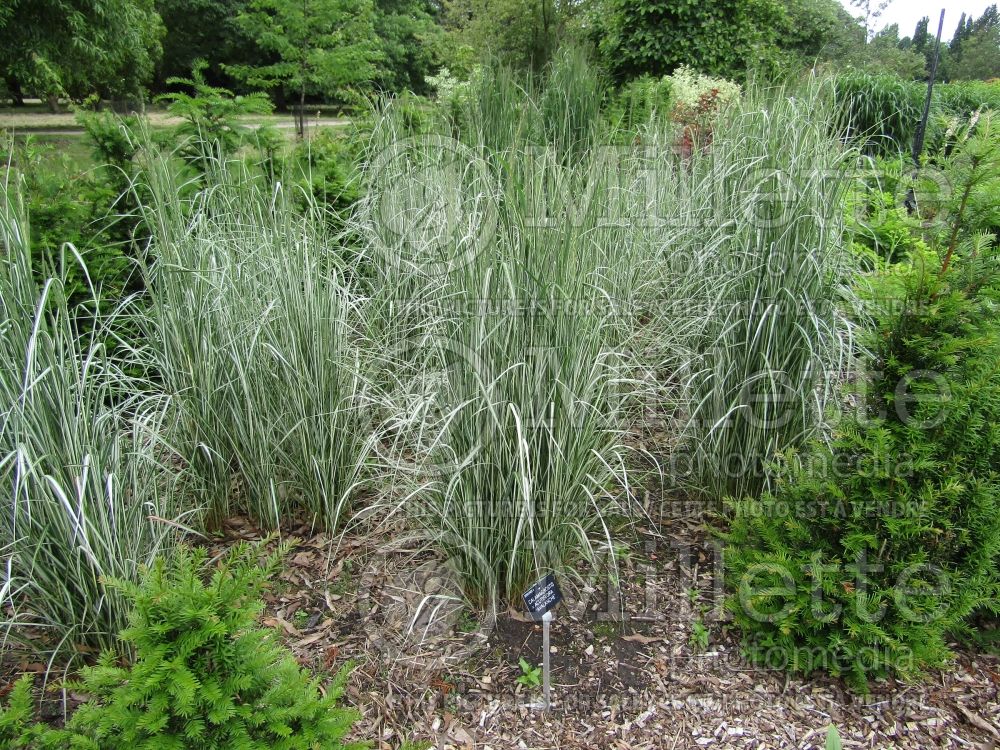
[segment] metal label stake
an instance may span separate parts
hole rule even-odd
[[[550,685],[550,624],[554,618],[551,610],[562,601],[562,595],[555,578],[554,574],[550,573],[534,584],[524,593],[523,597],[527,610],[536,621],[541,621],[543,630],[543,641],[542,645],[543,659],[543,702],[542,709],[547,713],[551,708]]]
[[[543,638],[543,710],[548,713],[551,707],[550,694],[550,624],[553,619],[552,611],[548,611],[542,616]]]

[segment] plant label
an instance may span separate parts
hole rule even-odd
[[[562,595],[553,573],[549,573],[524,592],[523,597],[528,613],[535,619],[539,620],[562,601]]]

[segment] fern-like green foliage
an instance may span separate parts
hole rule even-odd
[[[1000,262],[994,249],[987,254],[964,259],[942,274],[940,257],[898,266],[883,275],[873,305],[878,324],[868,345],[877,360],[862,410],[840,420],[830,446],[817,446],[806,456],[786,457],[784,477],[775,492],[758,500],[733,501],[726,561],[734,619],[744,633],[747,653],[754,659],[800,671],[827,670],[865,689],[869,677],[893,673],[906,677],[943,662],[949,655],[946,637],[974,611],[996,611],[1000,597],[997,568],[1000,545],[1000,343]]]
[[[0,708],[0,750],[61,750],[72,746],[70,733],[52,729],[45,725],[32,723],[34,704],[32,695],[33,677],[26,674],[15,683],[8,698],[8,705]]]
[[[273,633],[259,626],[261,589],[276,563],[276,557],[259,567],[253,547],[239,547],[205,581],[203,575],[206,553],[181,549],[169,564],[160,560],[139,585],[120,585],[134,601],[130,625],[121,635],[136,653],[133,663],[123,666],[116,655],[106,652],[95,666],[85,669],[71,688],[92,698],[77,709],[64,731],[27,726],[31,707],[30,682],[19,682],[13,693],[10,706],[0,717],[0,747],[79,748],[89,750],[332,750],[363,747],[342,741],[357,717],[356,711],[337,706],[347,675],[346,667],[323,692],[318,678],[310,677],[275,639]]]
[[[235,153],[243,144],[254,136],[254,129],[241,120],[247,116],[270,114],[274,107],[265,92],[256,92],[246,95],[236,95],[224,88],[212,86],[206,82],[203,72],[208,65],[201,59],[194,64],[191,78],[169,78],[167,84],[188,87],[194,93],[176,92],[161,95],[157,101],[167,101],[170,115],[182,118],[183,122],[176,129],[176,137],[182,144],[181,155],[201,172],[205,172],[213,156],[227,157]]]

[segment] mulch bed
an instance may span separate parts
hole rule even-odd
[[[827,677],[804,679],[747,664],[722,614],[718,555],[697,517],[659,519],[636,531],[636,542],[615,570],[569,585],[552,627],[553,708],[548,715],[535,708],[538,690],[519,685],[519,657],[540,664],[541,628],[514,610],[477,622],[455,600],[456,587],[448,569],[400,529],[360,533],[336,539],[301,528],[284,539],[295,541],[279,580],[267,599],[266,623],[276,628],[304,666],[330,671],[352,663],[347,697],[364,715],[355,732],[378,748],[398,748],[407,740],[433,747],[462,749],[649,748],[824,748],[826,728],[835,723],[846,748],[994,748],[1000,746],[1000,659],[956,648],[955,664],[915,685],[888,681],[873,684],[869,696],[853,694],[838,681]],[[236,517],[211,545],[218,554],[237,541],[262,537],[250,522]],[[708,628],[708,647],[691,637],[695,620]]]

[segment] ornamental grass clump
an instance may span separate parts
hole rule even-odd
[[[854,139],[867,151],[889,155],[910,150],[917,126],[920,121],[927,88],[920,82],[906,80],[892,73],[873,73],[855,69],[847,69],[838,73],[833,79],[840,117],[846,135]]]
[[[389,455],[394,456],[407,490],[400,506],[426,529],[430,543],[445,554],[468,598],[486,609],[516,599],[533,576],[551,569],[570,573],[572,561],[611,549],[615,523],[627,509],[629,494],[623,438],[625,402],[638,397],[623,306],[643,269],[632,258],[625,226],[603,221],[604,211],[620,194],[597,190],[591,202],[579,199],[597,176],[607,177],[599,145],[598,84],[578,58],[567,56],[550,75],[563,83],[557,91],[534,95],[511,84],[507,73],[490,74],[467,96],[464,120],[446,122],[439,132],[414,138],[389,113],[377,129],[379,149],[371,161],[393,168],[372,171],[371,190],[355,220],[383,274],[374,306],[394,323],[376,326],[387,335],[386,387],[396,407]]]
[[[153,158],[144,175],[151,198],[141,207],[151,232],[148,287],[152,307],[142,324],[145,336],[154,343],[152,364],[171,407],[172,442],[188,471],[188,490],[206,511],[206,524],[216,527],[231,510],[241,509],[271,528],[294,516],[333,530],[366,479],[373,438],[363,316],[337,244],[327,235],[323,220],[312,211],[299,211],[280,182],[275,188],[240,162],[211,161],[206,177],[210,186],[183,197],[177,186],[183,182],[167,156]]]
[[[30,230],[16,187],[7,177],[0,188],[0,478],[9,492],[4,512],[0,516],[0,540],[5,566],[1,594],[6,635],[33,652],[70,656],[114,644],[128,612],[121,593],[107,585],[108,578],[137,581],[140,567],[170,550],[185,519],[170,492],[174,474],[160,464],[167,450],[161,438],[167,407],[142,374],[145,344],[120,339],[121,322],[132,317],[132,300],[109,312],[101,309],[99,288],[90,283],[90,302],[83,311],[69,304],[66,275],[72,265],[90,282],[84,262],[71,246],[65,246],[61,271],[39,287],[35,281]]]
[[[653,308],[657,330],[662,331],[663,368],[675,372],[679,416],[687,457],[677,478],[714,499],[755,493],[768,484],[767,465],[781,451],[802,444],[819,429],[832,387],[850,368],[850,326],[844,311],[853,264],[843,223],[842,198],[852,153],[828,135],[832,114],[827,88],[810,81],[797,90],[751,88],[744,97],[725,108],[713,126],[712,144],[680,161],[661,156],[673,139],[669,127],[647,133],[653,141],[648,169],[657,171],[657,190],[648,201],[660,224],[651,223],[651,242],[662,248],[664,305]]]

